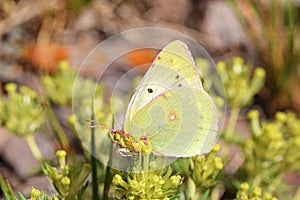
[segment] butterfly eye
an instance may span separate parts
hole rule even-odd
[[[150,88],[149,88],[146,90],[150,93],[152,93],[154,91]]]

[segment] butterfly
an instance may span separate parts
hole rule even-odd
[[[127,149],[131,152],[140,152],[144,145],[149,146],[156,152],[167,157],[190,157],[210,152],[216,142],[218,134],[218,114],[216,106],[212,99],[202,86],[201,79],[190,51],[186,44],[179,40],[174,40],[161,50],[144,76],[131,98],[125,116],[123,130],[111,130],[110,137],[113,142],[118,143],[119,147]]]

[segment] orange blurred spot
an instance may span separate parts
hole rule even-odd
[[[56,71],[58,62],[62,61],[67,59],[69,55],[66,47],[58,44],[41,44],[37,45],[29,45],[23,48],[22,56],[23,60],[32,64],[32,66],[41,71],[51,73],[55,73]]]
[[[144,70],[146,71],[152,63],[157,55],[158,54],[158,50],[150,49],[140,49],[129,53],[125,57],[132,66],[133,67],[134,67],[140,66],[144,72]]]

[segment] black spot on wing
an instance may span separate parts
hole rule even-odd
[[[153,93],[153,89],[149,88],[147,89],[148,93]]]

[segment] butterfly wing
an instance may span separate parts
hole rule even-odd
[[[202,84],[196,69],[194,61],[188,48],[183,42],[177,40],[172,42],[168,45],[160,52],[147,72],[132,97],[129,103],[125,118],[124,125],[124,130],[128,132],[132,133],[131,126],[130,124],[134,115],[141,109],[148,104],[151,100],[170,89],[180,87],[188,87],[202,89]]]
[[[133,133],[138,133],[142,136],[146,136],[147,140],[155,150],[166,156],[179,157],[189,157],[209,152],[213,146],[217,138],[217,128],[218,120],[216,108],[211,98],[202,90],[191,88],[180,88],[175,90],[171,90],[164,93],[155,98],[139,111],[135,115],[132,120],[132,129]]]
[[[124,127],[124,131],[137,138],[145,136],[155,150],[167,156],[182,157],[188,157],[209,152],[216,140],[217,136],[217,124],[218,120],[215,106],[212,100],[205,91],[204,91],[191,54],[186,45],[180,41],[174,41],[165,47],[158,55],[150,68],[144,77],[131,99],[125,116]]]

